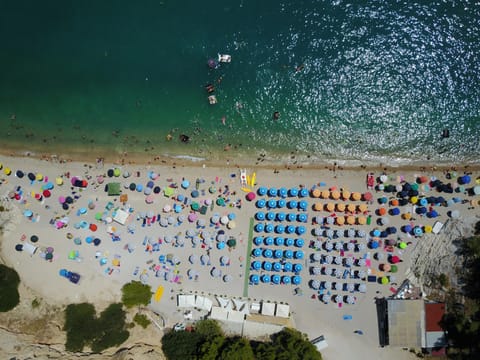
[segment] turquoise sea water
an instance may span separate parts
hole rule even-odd
[[[187,155],[210,158],[222,153],[226,143],[244,154],[287,156],[293,151],[317,159],[359,160],[389,160],[478,161],[480,153],[480,33],[480,6],[471,1],[322,1],[318,0],[212,1],[118,1],[0,0],[0,130],[3,148],[14,148],[20,151],[104,151]],[[232,54],[232,62],[214,70],[207,68],[207,60],[218,53]],[[204,87],[208,82],[215,85],[218,104],[210,107]],[[180,132],[189,135],[192,142],[183,145],[178,139]],[[442,129],[450,129],[450,138],[441,139]],[[278,122],[271,119],[274,111],[282,113]],[[173,130],[174,139],[168,143],[164,137]]]

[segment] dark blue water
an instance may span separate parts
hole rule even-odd
[[[139,4],[131,1],[4,1],[0,2],[0,70],[0,129],[3,147],[21,151],[106,152],[133,152],[155,154],[179,154],[211,158],[222,154],[225,144],[232,144],[228,156],[264,153],[273,157],[288,156],[292,151],[318,159],[400,161],[420,160],[443,161],[478,161],[480,152],[480,85],[479,53],[480,6],[470,1],[442,2],[381,1],[208,1],[143,1]],[[232,62],[213,71],[205,63],[218,53],[232,54]],[[203,86],[209,82],[215,85],[218,104],[210,106]],[[189,134],[191,141],[187,146],[177,139],[180,133]],[[449,129],[450,137],[442,139],[442,129]],[[281,113],[278,120],[271,119],[274,111]],[[164,137],[173,134],[172,142]]]

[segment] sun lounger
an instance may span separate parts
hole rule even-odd
[[[241,186],[247,186],[247,180],[246,169],[241,169],[240,172],[240,180]]]

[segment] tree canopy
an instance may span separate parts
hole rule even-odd
[[[20,282],[20,279],[17,272],[13,269],[6,266],[0,263],[0,312],[5,312],[9,311],[17,306],[20,300],[20,298],[18,290],[18,286]]]
[[[129,308],[140,305],[148,305],[151,299],[152,295],[151,287],[149,285],[145,285],[138,281],[133,281],[126,284],[122,287],[122,301],[125,306]]]
[[[225,360],[244,360],[257,359],[261,360],[292,359],[321,360],[321,355],[303,334],[295,330],[287,328],[272,336],[272,340],[268,342],[260,342],[250,341],[241,337],[225,337],[220,327],[216,321],[212,320],[204,320],[196,323],[195,328],[193,332],[185,331],[172,331],[166,334],[162,339],[162,348],[167,358],[171,360],[178,359],[189,359],[212,360],[220,359]]]
[[[83,350],[84,346],[90,346],[93,352],[100,352],[107,348],[119,345],[128,339],[129,333],[126,329],[126,325],[125,320],[126,314],[119,303],[109,305],[97,319],[94,305],[87,303],[73,304],[68,305],[65,312],[66,316],[64,329],[67,333],[66,350],[73,352],[79,352]]]

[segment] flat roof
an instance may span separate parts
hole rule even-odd
[[[424,300],[411,300],[391,299],[387,301],[388,311],[388,323],[389,345],[401,347],[424,347],[425,322],[424,309]]]
[[[440,325],[442,318],[445,313],[446,309],[444,303],[427,303],[425,304],[426,326],[426,332],[435,331],[443,331]]]

